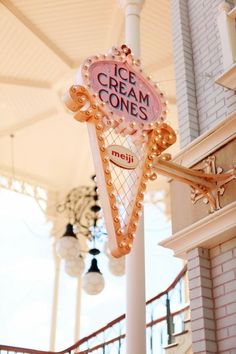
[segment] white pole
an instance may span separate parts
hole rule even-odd
[[[143,4],[145,0],[120,0],[120,2],[123,8],[125,15],[125,44],[127,44],[131,49],[134,54],[138,59],[140,56],[140,14]]]
[[[79,276],[77,282],[76,300],[76,305],[75,322],[75,344],[80,338],[80,326],[81,308],[81,283],[82,281],[81,276]]]
[[[126,354],[146,354],[146,317],[145,294],[145,271],[144,226],[144,218],[142,217],[140,221],[132,251],[126,258],[126,277],[127,281],[126,288]],[[132,50],[135,56],[139,58],[140,56],[140,13],[144,0],[121,0],[120,2],[123,8],[125,15],[125,42]]]
[[[126,289],[126,354],[146,354],[146,315],[145,292],[145,266],[144,243],[144,218],[142,217],[140,221],[133,248],[130,255],[126,256],[126,282],[127,280]]]
[[[50,351],[55,351],[56,339],[57,319],[58,302],[59,290],[60,269],[60,259],[57,255],[55,249],[55,243],[54,241],[53,247],[54,267],[55,271],[54,280],[53,299],[52,306],[51,323],[50,338]]]

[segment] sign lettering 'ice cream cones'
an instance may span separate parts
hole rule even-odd
[[[163,122],[166,116],[166,102],[163,94],[151,80],[143,75],[139,60],[135,59],[128,47],[124,45],[120,48],[113,48],[110,54],[91,57],[84,61],[78,72],[76,85],[72,86],[65,98],[66,106],[75,113],[75,119],[81,122],[87,122],[91,145],[96,171],[101,203],[103,208],[109,240],[110,249],[113,255],[117,257],[124,255],[130,252],[135,237],[135,233],[142,210],[142,203],[147,182],[155,177],[152,171],[152,160],[176,141],[176,135],[172,128]]]

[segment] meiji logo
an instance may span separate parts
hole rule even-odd
[[[126,161],[127,161],[128,164],[133,163],[134,159],[134,155],[119,153],[118,151],[114,150],[112,150],[112,156],[114,156],[122,159]]]
[[[111,162],[120,167],[126,169],[135,169],[137,166],[139,161],[137,157],[133,152],[126,148],[122,146],[116,145],[112,145],[107,148],[107,151]]]

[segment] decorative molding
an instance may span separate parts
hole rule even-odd
[[[211,247],[227,240],[236,235],[236,202],[234,202],[211,214],[189,226],[179,231],[160,243],[163,246],[172,249],[177,257],[185,258],[188,251],[196,247]],[[181,151],[174,159],[174,161],[187,167],[191,167],[203,160],[236,137],[236,111],[223,121],[191,143],[188,147]]]
[[[223,170],[222,168],[216,168],[215,163],[215,158],[216,157],[212,156],[207,159],[203,161],[204,169],[193,169],[187,168],[175,163],[171,162],[171,154],[163,154],[159,157],[155,157],[153,163],[153,172],[167,176],[179,181],[182,183],[188,184],[192,189],[191,198],[194,204],[198,199],[204,198],[203,200],[210,204],[211,212],[220,209],[219,195],[223,195],[224,191],[224,185],[230,181],[236,178],[236,166],[226,172],[221,174]]]
[[[12,174],[7,171],[2,172],[1,166],[0,169],[0,189],[5,189],[28,196],[34,198],[39,207],[45,215],[49,221],[53,221],[53,229],[51,232],[51,234],[57,237],[58,235],[58,230],[60,229],[60,235],[62,231],[61,223],[64,226],[66,222],[61,215],[59,219],[56,210],[56,206],[58,202],[58,192],[52,188],[48,188],[48,183],[44,184],[36,180],[31,177],[22,176],[17,174],[17,177],[13,177]],[[59,229],[58,222],[60,221],[60,227]],[[55,222],[57,223],[55,228]]]
[[[1,187],[8,189],[9,184],[11,180],[15,180],[34,186],[39,187],[45,190],[51,195],[55,195],[58,193],[57,192],[54,185],[48,180],[46,180],[42,178],[38,178],[37,176],[29,174],[19,170],[15,170],[15,176],[13,176],[12,169],[5,165],[0,165],[0,176],[8,180],[9,182],[2,186]]]
[[[204,204],[210,203],[210,212],[214,212],[216,210],[220,209],[220,196],[224,195],[225,189],[225,185],[231,181],[236,178],[236,168],[229,170],[222,174],[223,170],[220,166],[216,166],[216,156],[212,155],[203,161],[203,167],[202,171],[208,174],[212,174],[218,177],[218,182],[216,179],[216,187],[210,195],[211,198],[200,190],[197,185],[197,188],[192,188],[191,193],[191,199],[193,204],[200,200],[202,200]],[[211,199],[213,199],[213,204],[211,200]],[[222,176],[225,175],[225,178]]]
[[[208,131],[197,138],[173,158],[173,161],[186,167],[192,167],[200,161],[207,157],[211,154],[230,141],[232,141],[236,136],[236,112],[234,112],[213,128]]]
[[[236,201],[223,208],[191,225],[184,229],[176,233],[170,237],[160,243],[161,246],[172,249],[177,257],[186,258],[187,252],[197,247],[202,247],[211,248],[218,244],[226,241],[236,236]]]
[[[233,8],[228,12],[228,16],[231,18],[236,19],[236,6],[233,7],[235,8]]]
[[[46,210],[47,206],[48,193],[47,193],[46,189],[36,185],[17,178],[9,177],[2,174],[0,174],[0,188],[8,189],[8,190],[23,194],[31,197],[35,199],[39,205],[40,205],[41,209]]]
[[[222,86],[235,91],[236,89],[236,63],[234,63],[228,70],[224,71],[224,73],[215,80],[216,83]]]

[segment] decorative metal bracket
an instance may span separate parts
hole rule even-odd
[[[203,161],[204,166],[202,170],[192,169],[181,166],[171,161],[171,154],[163,154],[160,156],[155,158],[153,162],[153,171],[187,184],[192,188],[191,195],[191,199],[194,205],[198,200],[203,199],[204,204],[209,202],[211,209],[210,211],[213,212],[221,208],[220,207],[219,196],[223,196],[225,189],[225,185],[231,181],[236,178],[236,166],[224,173],[221,167],[216,167],[215,156],[211,156]]]

